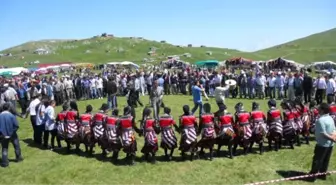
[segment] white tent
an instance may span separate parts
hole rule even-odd
[[[140,68],[138,67],[140,66],[132,62],[128,61],[124,61],[120,63],[122,64],[120,65],[127,65],[132,66],[136,68]]]
[[[139,68],[140,66],[132,62],[128,61],[124,61],[122,62],[110,62],[106,64],[111,65],[118,65],[131,66],[135,68]]]

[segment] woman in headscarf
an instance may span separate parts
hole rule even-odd
[[[135,119],[132,115],[132,107],[128,106],[124,108],[124,113],[122,117],[120,117],[119,122],[118,129],[120,130],[123,149],[123,150],[126,154],[126,159],[130,165],[134,165],[135,163],[135,159],[137,148],[137,144],[135,136],[135,131],[139,132],[135,124]]]
[[[156,132],[157,130],[156,126],[155,121],[156,120],[151,117],[151,111],[147,106],[143,111],[143,117],[142,121],[140,125],[141,133],[145,138],[144,146],[143,147],[141,151],[145,156],[145,159],[148,161],[151,154],[151,162],[154,163],[156,162],[156,157],[155,155],[158,149],[158,140]]]
[[[185,160],[185,153],[190,151],[191,155],[190,160],[193,160],[194,155],[197,150],[197,135],[196,131],[198,127],[197,124],[196,117],[191,114],[190,109],[188,105],[183,105],[183,110],[184,114],[180,117],[180,130],[182,130],[180,145],[179,149],[181,150],[182,159]]]
[[[208,148],[210,151],[210,160],[214,159],[213,158],[213,148],[216,140],[215,139],[216,137],[214,119],[215,119],[213,114],[211,112],[211,107],[209,103],[205,103],[203,106],[204,113],[201,114],[200,120],[198,133],[202,135],[202,139],[198,142],[197,146],[201,148],[200,155],[203,156],[204,156],[204,148]]]

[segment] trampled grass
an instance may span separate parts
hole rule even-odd
[[[21,163],[17,163],[11,162],[9,168],[5,169],[0,168],[0,184],[240,184],[282,178],[284,173],[291,171],[309,172],[313,153],[314,143],[297,147],[293,150],[289,149],[283,149],[278,152],[273,151],[269,151],[261,155],[257,153],[253,153],[246,156],[241,155],[231,159],[224,157],[216,158],[212,161],[198,159],[192,162],[188,161],[183,162],[179,161],[180,152],[176,150],[174,155],[176,160],[169,162],[163,162],[160,157],[155,165],[145,162],[141,159],[142,155],[139,151],[143,145],[143,138],[137,136],[138,145],[137,162],[135,166],[114,165],[109,160],[105,161],[101,159],[100,154],[101,150],[97,146],[95,156],[91,158],[74,154],[66,154],[65,150],[56,151],[42,150],[28,145],[32,137],[32,129],[29,120],[25,120],[19,119],[20,123],[19,137],[23,155],[25,160]],[[191,96],[164,96],[164,103],[171,108],[174,116],[176,120],[182,113],[182,106],[185,104],[192,106]],[[83,112],[86,106],[91,103],[96,111],[105,100],[78,101],[80,111]],[[247,110],[251,110],[252,100],[229,99],[225,101],[232,112],[234,105],[240,101],[244,103]],[[316,184],[336,184],[336,176],[332,175],[328,177],[328,181],[316,181]],[[336,169],[336,165],[335,160],[336,154],[334,153],[331,160],[329,170]],[[287,181],[279,184],[311,184],[303,181]],[[119,107],[122,108],[125,104],[125,97],[119,97]],[[261,108],[266,111],[267,109],[265,100],[259,100]],[[9,153],[10,159],[14,159],[14,152],[12,146],[10,146]],[[136,109],[137,119],[138,121],[142,112],[142,107]],[[217,108],[214,100],[210,100],[213,113]],[[148,103],[148,96],[141,98],[144,104]],[[161,148],[158,153],[158,157],[164,155]],[[121,153],[118,159],[122,160],[125,155]],[[221,148],[226,151],[226,146]],[[60,110],[59,106],[56,110]]]

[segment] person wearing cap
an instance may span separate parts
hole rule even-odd
[[[15,150],[16,160],[18,162],[22,161],[23,159],[21,155],[21,150],[17,133],[17,131],[19,128],[18,122],[15,115],[13,115],[10,111],[11,106],[10,103],[5,103],[2,107],[2,111],[0,114],[0,138],[2,149],[2,156],[1,167],[8,167],[9,163],[8,156],[8,149],[9,143],[10,141],[13,145]]]

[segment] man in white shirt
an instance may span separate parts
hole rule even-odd
[[[96,84],[96,79],[92,77],[91,76],[90,83],[90,89],[91,93],[90,91],[91,97],[91,99],[95,99],[97,96],[96,97],[97,93]]]
[[[30,115],[30,120],[32,125],[33,131],[33,139],[36,144],[42,144],[42,138],[38,136],[37,123],[36,125],[37,114],[36,109],[37,111],[37,106],[39,106],[41,102],[38,96],[34,95],[36,96],[32,97],[33,99],[30,103],[28,108],[27,109],[25,117],[26,119],[29,113]]]
[[[55,112],[54,107],[56,106],[56,102],[55,101],[51,101],[46,104],[47,106],[45,110],[44,109],[44,114],[43,125],[45,125],[44,135],[43,142],[43,146],[47,149],[49,149],[48,140],[49,142],[49,136],[51,133],[51,149],[52,151],[55,147],[55,139],[57,139],[58,146],[60,149],[61,145],[59,137],[57,137],[57,129],[55,121]]]
[[[103,99],[103,80],[100,75],[96,78],[98,79],[96,81],[97,93],[98,99]]]
[[[316,89],[315,99],[317,103],[318,104],[322,103],[323,99],[323,97],[325,94],[325,93],[327,86],[325,79],[320,73],[319,76],[317,80],[316,81],[316,85],[317,91]]]
[[[225,103],[225,95],[226,91],[228,91],[230,87],[229,85],[224,86],[223,83],[221,87],[220,83],[217,83],[216,86],[214,93],[215,99],[218,106],[219,107]]]
[[[276,90],[275,89],[275,85],[276,79],[273,72],[272,72],[268,78],[267,80],[269,89],[270,99],[275,99]]]
[[[334,102],[334,98],[336,89],[336,85],[335,80],[334,80],[332,75],[330,75],[327,83],[326,93],[327,97],[327,102],[329,103]]]
[[[289,75],[286,82],[288,89],[288,99],[293,101],[295,99],[295,95],[294,82],[294,77],[292,73],[289,73]]]
[[[71,101],[69,100],[74,98],[73,89],[73,84],[72,79],[71,81],[69,77],[68,76],[64,82],[64,84],[66,91],[67,100],[69,101]]]

